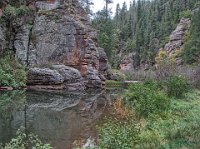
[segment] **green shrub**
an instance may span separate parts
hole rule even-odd
[[[138,130],[134,124],[135,123],[127,122],[122,122],[115,120],[109,120],[108,122],[101,127],[99,129],[99,148],[102,149],[133,149],[134,147],[134,140],[136,140],[136,137],[138,133]]]
[[[136,85],[131,85],[128,90],[125,94],[125,101],[124,99],[125,104],[132,108],[137,112],[139,116],[147,117],[152,114],[154,113],[161,114],[166,111],[169,110],[170,106],[170,100],[163,92],[158,89],[155,88],[157,88],[156,85],[150,86],[152,85],[138,84],[134,84]]]
[[[187,148],[196,149],[200,148],[200,124],[199,126],[200,120],[200,91],[195,91],[193,92],[188,92],[184,99],[186,100],[172,100],[171,103],[170,109],[165,115],[161,116],[157,114],[153,114],[149,117],[142,119],[138,120],[138,119],[132,116],[128,120],[124,121],[114,120],[110,120],[105,124],[99,128],[100,135],[99,146],[100,149],[145,149],[176,149]]]
[[[7,19],[12,19],[19,16],[26,14],[29,10],[29,8],[27,6],[23,5],[22,5],[19,7],[18,8],[10,5],[7,5],[3,13],[4,14],[3,17],[5,17]]]
[[[190,10],[185,10],[187,11],[182,11],[180,14],[180,19],[183,18],[190,18],[191,20],[193,13],[192,15],[192,11]]]
[[[13,138],[8,144],[7,143],[3,149],[27,149],[25,148],[34,149],[52,149],[52,148],[49,144],[45,144],[40,141],[36,135],[32,134],[27,135],[23,133],[20,131],[18,131],[17,134],[16,138]]]
[[[183,93],[187,93],[189,91],[189,87],[188,83],[185,78],[181,77],[183,76],[177,76],[176,75],[169,77],[164,83],[164,87],[166,92],[169,97],[174,97],[178,98],[183,96],[185,94]]]
[[[26,75],[25,68],[16,61],[15,58],[11,58],[9,56],[2,58],[0,61],[0,86],[7,86],[18,87],[22,87],[26,85]]]

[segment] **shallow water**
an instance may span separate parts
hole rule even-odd
[[[97,132],[95,128],[96,125],[101,122],[104,117],[109,115],[109,110],[112,106],[112,101],[119,95],[119,91],[101,91],[89,93],[71,93],[59,92],[61,93],[35,92],[13,91],[11,92],[0,92],[0,143],[4,143],[9,142],[11,138],[15,136],[15,134],[18,129],[22,129],[35,134],[38,135],[41,140],[52,145],[55,149],[71,149],[74,141],[81,139],[85,140],[90,137],[97,138]]]

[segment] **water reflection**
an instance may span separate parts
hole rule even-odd
[[[95,137],[96,135],[95,126],[101,119],[104,115],[108,114],[108,108],[111,104],[113,99],[115,99],[116,94],[104,92],[100,92],[87,94],[85,93],[59,93],[37,92],[1,92],[0,95],[0,142],[6,142],[10,140],[14,135],[16,131],[20,128],[26,128],[27,132],[32,132],[37,135],[43,140],[51,144],[56,148],[61,149],[70,149],[74,140],[81,138],[87,139],[91,136]]]

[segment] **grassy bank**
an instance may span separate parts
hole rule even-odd
[[[129,88],[124,97],[121,101],[120,113],[129,113],[125,116],[125,120],[120,118],[109,119],[105,124],[99,127],[99,131],[100,135],[98,148],[103,149],[164,149],[181,149],[185,148],[190,149],[196,149],[200,148],[200,91],[195,89],[189,89],[185,80],[179,77],[173,77],[161,82],[154,82],[141,84],[137,84]]]

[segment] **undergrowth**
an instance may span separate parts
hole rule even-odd
[[[126,93],[124,98],[123,103],[118,103],[117,102],[118,107],[116,111],[123,116],[125,111],[126,119],[109,119],[107,123],[103,124],[102,126],[98,126],[99,134],[99,143],[97,148],[104,149],[173,149],[181,149],[185,148],[190,149],[196,149],[200,148],[200,90],[188,90],[188,86],[186,82],[182,77],[175,76],[162,81],[149,81],[143,84],[137,84],[130,87]],[[179,89],[178,94],[174,94],[178,88]],[[183,83],[186,86],[182,86],[178,86]],[[178,82],[172,80],[180,79]],[[122,104],[125,106],[126,107],[122,108]],[[167,92],[170,88],[171,92]],[[126,110],[127,108],[130,110]]]
[[[4,149],[28,149],[26,148],[33,149],[52,149],[52,148],[49,144],[45,144],[41,142],[42,141],[38,138],[39,137],[33,134],[26,134],[22,132],[19,129],[16,134],[16,138],[13,138],[10,142],[5,145],[6,146],[1,148]]]
[[[14,57],[10,56],[7,56],[0,59],[0,86],[7,86],[18,87],[22,87],[26,85],[26,75],[25,68],[16,61]]]

